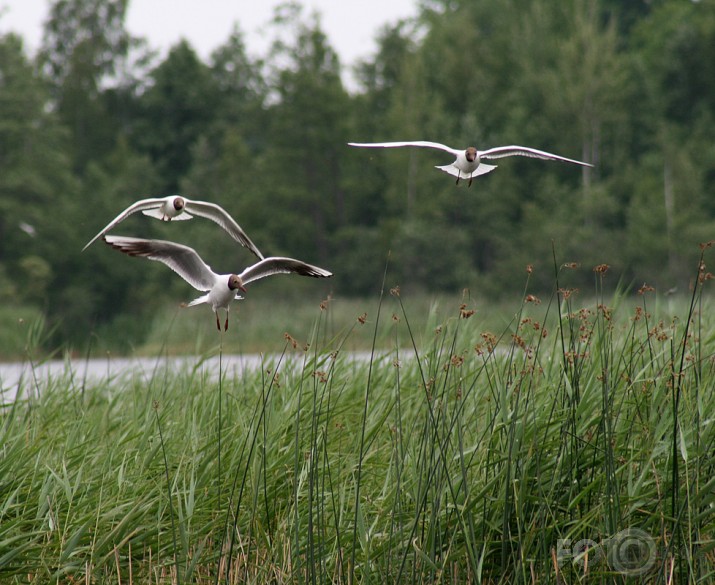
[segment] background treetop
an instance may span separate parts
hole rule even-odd
[[[41,309],[64,339],[84,340],[89,330],[117,321],[138,298],[147,311],[186,292],[173,278],[165,293],[165,273],[121,261],[100,245],[80,255],[81,246],[123,207],[140,198],[180,193],[222,204],[267,254],[287,254],[332,269],[334,295],[368,295],[378,290],[389,251],[391,279],[402,286],[451,291],[472,287],[493,298],[514,292],[514,277],[533,264],[535,288],[551,286],[551,246],[563,260],[588,266],[607,261],[626,283],[647,281],[663,288],[685,287],[698,244],[715,234],[715,145],[712,140],[715,110],[715,3],[674,0],[652,2],[508,0],[495,9],[488,1],[422,0],[417,18],[381,30],[376,55],[355,68],[360,90],[348,92],[341,81],[342,67],[316,16],[291,3],[281,7],[267,33],[273,40],[265,56],[248,56],[239,23],[205,63],[185,40],[159,59],[144,39],[132,38],[124,27],[128,0],[57,0],[52,3],[40,52],[30,59],[17,35],[0,36],[0,293],[5,303],[20,303],[19,291],[34,279],[45,283],[21,301]],[[595,163],[593,172],[541,161],[505,159],[497,172],[456,188],[431,166],[451,162],[436,151],[368,152],[346,147],[347,141],[419,140],[483,147],[520,143]],[[121,233],[177,239],[196,247],[213,266],[249,260],[218,231],[204,225],[169,226],[134,218]],[[590,269],[573,274],[574,285],[591,282]]]

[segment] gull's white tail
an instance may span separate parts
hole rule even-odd
[[[207,294],[199,297],[190,302],[185,305],[187,307],[193,306],[204,303],[208,303],[209,301],[209,294]]]
[[[445,172],[453,176],[458,177],[463,180],[473,178],[488,173],[497,168],[497,165],[489,165],[482,163],[480,163],[476,170],[471,173],[471,175],[459,170],[452,164],[434,167]]]
[[[166,216],[162,212],[160,208],[152,209],[143,210],[142,213],[150,217],[156,218],[160,220],[164,220]],[[172,218],[172,221],[189,220],[194,217],[185,211]]]

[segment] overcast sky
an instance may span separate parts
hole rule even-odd
[[[248,52],[252,55],[264,54],[267,47],[267,40],[262,30],[271,18],[274,9],[282,0],[130,0],[126,26],[133,35],[148,38],[151,47],[164,52],[182,37],[187,39],[202,58],[206,59],[213,49],[227,39],[235,22],[244,34]],[[332,46],[337,52],[344,67],[351,65],[358,59],[371,57],[376,49],[375,36],[384,24],[394,24],[398,19],[416,16],[418,0],[300,0],[306,15],[316,9],[321,15],[321,24]],[[31,55],[38,48],[41,41],[42,25],[48,14],[50,0],[0,0],[0,34],[12,30],[21,34]]]

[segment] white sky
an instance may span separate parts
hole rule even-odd
[[[263,32],[273,13],[273,9],[283,0],[130,0],[126,24],[130,34],[147,38],[151,47],[160,50],[162,57],[168,48],[182,38],[186,38],[202,58],[206,59],[214,48],[226,41],[236,22],[243,33],[249,55],[264,55],[269,42]],[[331,46],[337,51],[345,72],[359,59],[372,57],[376,50],[375,37],[383,24],[394,24],[398,19],[416,16],[418,0],[299,0],[306,16],[316,9],[321,15],[321,27],[326,32]],[[48,14],[50,0],[0,0],[0,33],[15,31],[24,38],[27,52],[34,54],[41,42],[42,26]]]

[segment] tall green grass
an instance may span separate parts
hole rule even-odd
[[[120,381],[87,382],[83,392],[72,375],[50,381],[39,395],[22,393],[2,410],[0,469],[0,577],[3,582],[220,583],[711,583],[715,578],[715,396],[713,304],[703,292],[709,276],[703,267],[694,272],[692,296],[676,303],[647,290],[605,295],[608,273],[604,266],[594,272],[594,289],[587,296],[568,289],[569,266],[557,267],[553,295],[539,299],[529,293],[528,281],[507,322],[489,320],[471,299],[457,300],[446,317],[435,311],[425,325],[411,310],[409,296],[395,288],[345,325],[334,330],[331,303],[316,307],[311,329],[293,330],[257,368],[227,378],[193,367]],[[368,336],[375,351],[357,360],[348,350],[354,335]],[[221,440],[221,473],[216,451]]]
[[[377,298],[348,298],[330,295],[323,299],[310,292],[303,298],[285,298],[279,295],[255,295],[234,304],[231,313],[230,329],[222,344],[226,354],[270,352],[279,352],[286,331],[295,337],[302,346],[309,342],[325,349],[340,343],[345,350],[370,351],[374,340],[378,349],[390,349],[394,342],[390,317],[375,324],[378,307]],[[151,320],[150,330],[144,341],[133,348],[134,354],[155,355],[163,350],[175,355],[202,353],[213,350],[218,346],[215,323],[206,307],[181,308],[178,304],[173,304],[158,312]],[[462,301],[461,294],[429,294],[417,292],[408,294],[405,299],[406,310],[420,323],[419,336],[423,334],[422,328],[427,322],[436,323],[447,319]],[[513,313],[512,303],[490,303],[488,313],[481,316],[491,327],[504,328]],[[100,349],[112,348],[112,328],[102,331],[98,342]],[[355,320],[364,314],[367,326],[354,328]],[[319,329],[310,337],[318,314],[322,315]],[[327,310],[319,311],[321,303]]]
[[[26,358],[28,350],[37,348],[43,340],[45,321],[41,311],[37,308],[26,306],[19,306],[3,303],[0,307],[0,357],[8,359]]]

